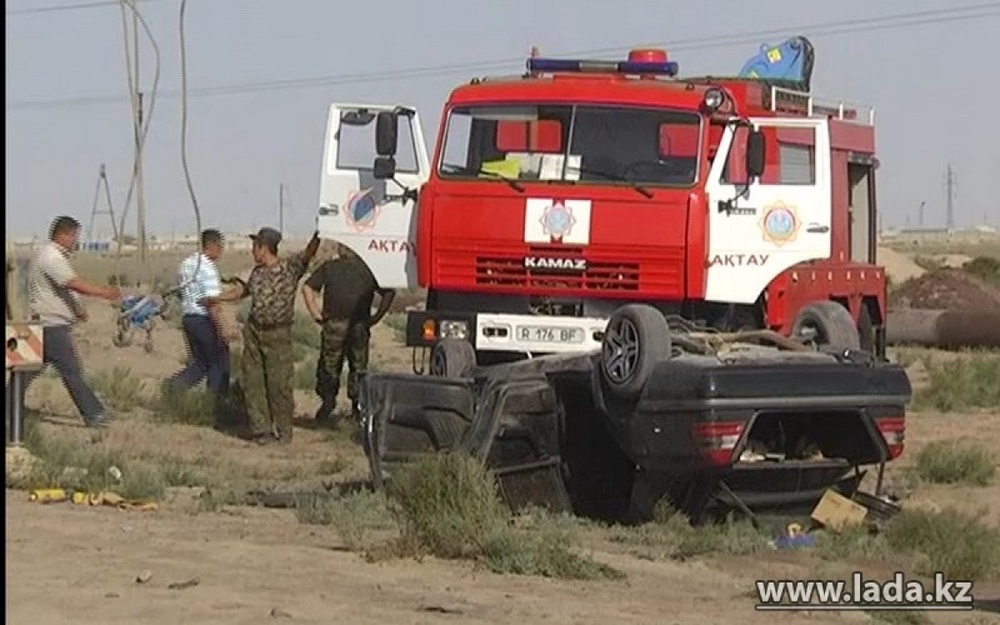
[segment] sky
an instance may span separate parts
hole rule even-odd
[[[950,162],[957,178],[956,221],[960,227],[986,223],[1000,227],[1000,200],[991,185],[1000,173],[1000,132],[991,103],[1000,97],[993,38],[1000,29],[1000,0],[841,0],[833,4],[790,0],[705,0],[699,2],[580,0],[383,0],[379,4],[320,0],[188,0],[185,19],[188,86],[188,160],[203,225],[239,232],[278,223],[278,188],[285,183],[286,231],[307,234],[315,224],[326,117],[331,102],[407,103],[419,109],[430,148],[449,90],[479,75],[520,73],[532,44],[545,56],[623,58],[630,47],[664,46],[683,74],[734,74],[761,45],[804,34],[817,50],[812,89],[817,96],[875,106],[879,204],[885,226],[917,225],[918,206],[925,201],[925,227],[945,226],[945,169]],[[90,222],[99,167],[105,162],[115,208],[120,216],[132,169],[133,146],[121,12],[116,4],[79,0],[8,0],[6,4],[6,226],[10,237],[42,235],[54,215],[68,213]],[[196,223],[181,164],[179,0],[140,0],[139,7],[160,49],[160,81],[144,155],[146,221],[148,231],[163,236],[193,234]],[[156,64],[148,41],[141,41],[140,84],[149,93]],[[82,4],[77,9],[17,13],[43,7]],[[111,231],[107,217],[99,215],[95,231]],[[126,228],[136,231],[133,206]],[[214,89],[245,84],[254,88]]]

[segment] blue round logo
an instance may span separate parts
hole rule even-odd
[[[363,230],[374,225],[378,210],[378,206],[370,190],[356,194],[347,201],[346,217],[349,223],[359,230]]]
[[[798,232],[798,223],[797,218],[794,212],[788,208],[783,206],[779,206],[770,209],[765,214],[763,218],[762,223],[764,234],[767,239],[779,244],[792,240]]]

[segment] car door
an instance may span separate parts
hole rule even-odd
[[[317,227],[321,237],[346,245],[363,258],[383,288],[417,288],[415,202],[402,196],[404,189],[417,189],[428,179],[429,160],[418,113],[414,109],[397,105],[333,104],[329,110],[321,176]],[[385,111],[404,111],[399,115],[397,164],[395,180],[375,180],[373,168],[376,152],[375,130],[377,113]]]
[[[709,301],[753,304],[772,280],[797,263],[830,257],[832,216],[830,135],[827,118],[753,118],[749,120],[751,126],[764,132],[767,139],[765,175],[749,183],[742,174],[748,127],[730,123],[725,129],[706,186],[709,207],[705,299]]]
[[[360,411],[364,433],[364,445],[374,485],[380,486],[406,465],[432,454],[452,452],[467,454],[484,462],[498,481],[501,496],[513,510],[535,505],[563,512],[570,510],[569,496],[563,481],[559,441],[559,408],[553,389],[543,377],[538,375],[505,377],[489,380],[458,379],[410,374],[370,373],[362,377]]]

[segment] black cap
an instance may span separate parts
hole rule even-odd
[[[282,239],[281,233],[275,229],[268,227],[263,227],[255,234],[251,234],[250,237],[254,242],[276,248]]]

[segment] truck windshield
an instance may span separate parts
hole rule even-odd
[[[579,182],[622,183],[655,186],[690,186],[696,181],[701,141],[701,116],[694,112],[652,108],[569,105],[484,105],[456,107],[449,112],[438,174],[443,178],[469,178]]]

